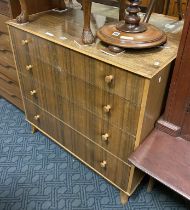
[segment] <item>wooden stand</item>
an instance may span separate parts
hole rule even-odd
[[[164,32],[157,28],[149,24],[143,23],[140,22],[140,17],[138,16],[138,12],[140,12],[139,3],[139,1],[131,0],[130,0],[127,9],[128,14],[126,15],[125,16],[125,20],[120,22],[117,24],[109,24],[104,26],[98,30],[97,35],[100,39],[101,40],[109,45],[109,49],[114,52],[119,52],[123,50],[123,48],[135,48],[133,49],[151,48],[160,45],[164,44],[167,40],[166,34]]]

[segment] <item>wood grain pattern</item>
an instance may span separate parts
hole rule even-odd
[[[14,1],[14,5],[12,4],[7,0],[1,0],[0,3],[0,55],[0,81],[1,85],[0,88],[0,95],[21,109],[23,109],[23,107],[21,99],[21,95],[19,90],[18,79],[16,73],[15,65],[12,53],[12,51],[10,43],[10,39],[8,33],[8,29],[6,23],[9,19],[11,17],[15,17],[15,13],[12,13],[11,8],[12,7],[19,4],[18,0]]]
[[[7,26],[5,22],[7,22],[9,19],[7,16],[3,15],[0,14],[0,34],[3,33],[8,34],[8,31]]]
[[[189,153],[190,151],[189,142],[182,139],[178,137],[173,137],[165,133],[158,130],[154,130],[150,135],[130,158],[131,162],[140,169],[164,184],[180,194],[189,200],[190,198],[190,193],[189,176],[190,172],[189,159]]]
[[[91,165],[95,170],[99,171],[99,173],[106,177],[117,185],[125,191],[126,191],[126,187],[128,182],[128,175],[130,167],[122,162],[93,143],[85,138],[81,135],[74,131],[69,127],[50,115],[31,103],[26,100],[25,102],[27,113],[27,119],[35,125],[40,128],[58,141],[64,146],[84,161]],[[101,168],[100,164],[104,159],[107,163],[105,168]],[[40,115],[39,121],[34,121],[34,116],[38,114]],[[120,174],[120,176],[117,175]]]
[[[41,69],[47,73],[40,76],[45,80],[49,80],[55,74],[58,80],[59,84],[66,82],[67,79],[75,78],[82,83],[82,82],[86,82],[90,85],[95,86],[108,92],[112,94],[115,94],[137,105],[141,105],[143,87],[144,85],[144,78],[134,74],[124,71],[124,70],[94,59],[85,56],[79,53],[74,51],[57,45],[53,45],[49,42],[43,39],[35,37],[29,34],[24,33],[20,31],[14,31],[15,39],[22,40],[19,42],[15,42],[17,53],[17,57],[23,56],[23,65],[21,62],[19,70],[25,74],[25,70],[26,62],[29,66],[29,64],[33,63],[34,71]],[[107,84],[105,81],[105,76],[113,75],[114,78],[112,84]],[[28,46],[22,46],[21,41],[24,40],[29,40]],[[127,81],[126,85],[121,85]],[[66,80],[65,76],[68,75]],[[45,57],[42,59],[43,55]],[[65,91],[64,89],[60,91]]]
[[[4,15],[9,16],[10,14],[8,0],[0,0],[0,13]]]
[[[16,57],[19,62],[17,64],[18,68],[22,73],[20,73],[20,79],[24,97],[25,97],[33,101],[41,107],[54,115],[88,137],[119,157],[123,160],[127,161],[128,156],[132,151],[134,147],[134,137],[122,131],[124,130],[135,135],[138,121],[138,115],[140,107],[128,101],[94,86],[68,74],[65,72],[57,75],[57,71],[49,65],[50,66],[45,65],[41,60],[37,60],[32,56],[28,56],[30,55],[23,52],[28,50],[28,47],[20,48],[16,47]],[[111,104],[113,111],[109,117],[103,113],[103,104]],[[110,141],[108,144],[102,141],[101,135],[109,131],[110,137]],[[32,70],[28,72],[26,69],[26,65],[29,61],[33,66]],[[36,90],[36,94],[32,96],[30,94],[30,90]],[[128,78],[127,83],[128,85],[133,84]],[[22,60],[18,59],[21,55],[25,55]],[[131,88],[127,89],[129,95],[131,90]],[[48,84],[47,84],[43,81],[48,81]],[[136,88],[135,94],[139,88]],[[124,150],[119,149],[127,147]],[[13,40],[18,36],[14,36]],[[139,97],[131,97],[135,99]],[[137,86],[137,83],[133,83]],[[125,114],[123,118],[123,113]],[[83,122],[82,124],[78,122]]]
[[[18,25],[12,20],[9,24],[20,29],[27,32],[31,32],[35,35],[41,37],[65,47],[89,56],[112,65],[145,77],[151,78],[155,75],[176,57],[179,42],[177,41],[180,37],[180,33],[177,34],[167,33],[169,36],[168,42],[169,48],[158,48],[146,50],[143,55],[140,51],[127,51],[117,56],[111,56],[106,54],[101,51],[106,49],[104,47],[99,41],[92,46],[88,46],[80,45],[76,44],[76,41],[80,43],[80,35],[82,32],[83,27],[82,20],[83,15],[81,11],[77,9],[73,9],[61,14],[54,12],[49,12],[44,15],[35,15],[31,17],[34,21],[24,26]],[[98,23],[98,19],[94,19],[94,28],[96,28],[96,25],[101,25],[101,23]],[[158,59],[159,57],[160,66],[155,68],[154,64]],[[52,37],[46,34],[47,32],[54,35]],[[60,37],[66,37],[67,39],[63,41]],[[77,23],[73,28],[73,22]],[[48,27],[40,27],[45,24]],[[163,20],[167,22],[168,18]],[[136,61],[134,64],[134,57]],[[108,21],[114,21],[111,19]]]

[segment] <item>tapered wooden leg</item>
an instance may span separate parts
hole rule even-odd
[[[155,180],[151,177],[150,177],[147,189],[147,192],[151,192],[154,186]]]
[[[35,126],[31,125],[32,134],[33,134],[38,131],[38,130]]]
[[[21,14],[19,16],[18,15],[16,19],[18,23],[25,23],[29,21],[29,13],[27,5],[26,0],[19,0],[21,8]]]
[[[120,196],[121,204],[124,205],[128,203],[129,197],[128,195],[121,191],[120,192]]]
[[[94,41],[95,40],[91,30],[90,27],[91,11],[92,1],[90,0],[82,0],[82,4],[84,15],[84,25],[82,37],[82,40],[84,44],[92,44]]]

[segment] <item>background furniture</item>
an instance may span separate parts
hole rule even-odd
[[[157,122],[156,128],[144,142],[130,158],[130,160],[134,165],[150,175],[152,177],[160,181],[186,198],[190,200],[190,182],[189,184],[190,171],[189,159],[190,149],[190,82],[189,84],[190,76],[189,66],[190,64],[189,56],[190,52],[190,34],[188,33],[190,29],[190,3],[187,8],[187,9],[183,33],[175,66],[166,107],[163,117]]]
[[[11,44],[10,46],[8,31],[7,26],[5,22],[9,20],[10,19],[15,18],[19,15],[21,10],[19,0],[0,0],[0,96],[4,97],[5,98],[18,107],[22,110],[23,110],[23,105],[19,88],[18,80],[15,67],[14,59],[12,53]],[[41,1],[35,0],[27,0],[27,2],[29,6],[29,14],[31,14],[47,10],[49,10],[56,7],[58,3],[58,1],[53,0],[53,4],[51,0],[39,0]]]
[[[7,0],[0,0],[0,95],[2,96],[21,109],[23,109],[22,101],[20,92],[19,87],[18,80],[15,67],[14,60],[10,43],[9,39],[8,30],[5,22],[9,20],[11,18],[16,16],[19,12],[19,10],[17,10],[16,6],[18,6],[18,2],[17,0],[17,4],[12,4]]]
[[[43,14],[31,17],[35,20],[26,25],[21,25],[14,22],[9,22],[9,27],[24,101],[26,117],[35,130],[35,128],[41,131],[119,189],[121,190],[121,199],[123,203],[127,201],[128,197],[132,194],[144,176],[141,172],[128,163],[128,157],[153,128],[156,120],[160,114],[171,63],[176,57],[178,46],[178,37],[172,33],[168,33],[168,42],[171,48],[164,48],[148,50],[145,52],[127,52],[116,57],[106,54],[104,46],[99,42],[95,45],[86,47],[79,45],[80,35],[83,29],[82,21],[83,15],[80,9],[74,9],[61,14],[53,11]],[[103,24],[102,19],[106,21],[106,17],[103,15],[101,19],[93,18],[92,28],[99,24],[98,19]],[[172,20],[163,16],[161,20],[166,22]],[[159,96],[159,100],[155,100],[155,95]],[[108,11],[107,6],[104,11]],[[158,20],[157,15],[154,20]],[[136,61],[134,64],[134,57]]]

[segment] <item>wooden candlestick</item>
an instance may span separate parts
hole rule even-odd
[[[124,18],[125,22],[123,23],[122,21],[121,23],[117,25],[117,29],[124,32],[129,33],[138,33],[146,31],[147,29],[146,25],[142,23],[140,23],[140,17],[138,15],[139,12],[141,11],[139,6],[140,2],[139,0],[129,0],[128,2],[128,6],[126,10],[129,13],[127,14],[126,14]]]
[[[137,15],[140,11],[139,4],[140,4],[140,0],[129,0],[127,6],[124,18],[124,21],[120,21],[118,24],[112,23],[114,24],[108,24],[99,29],[97,33],[98,38],[102,41],[108,44],[108,49],[113,52],[118,53],[122,51],[126,48],[140,49],[147,48],[151,48],[165,43],[167,40],[166,34],[162,31],[156,27],[147,23],[143,22],[140,22],[141,18]],[[120,0],[124,2],[126,0]]]

